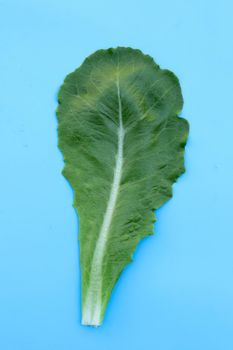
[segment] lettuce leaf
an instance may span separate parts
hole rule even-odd
[[[102,323],[106,307],[113,288],[126,265],[132,261],[132,256],[140,240],[153,233],[155,218],[154,211],[172,196],[172,185],[184,171],[184,151],[189,129],[187,121],[177,115],[182,110],[183,101],[179,81],[171,71],[161,69],[150,57],[135,49],[119,47],[115,49],[100,50],[89,56],[79,68],[67,76],[59,92],[58,100],[59,104],[57,111],[58,125],[59,147],[64,157],[65,166],[63,172],[74,190],[74,206],[78,213],[80,226],[79,238],[80,244],[80,258],[82,281],[82,324],[97,326]]]

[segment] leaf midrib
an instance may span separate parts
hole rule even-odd
[[[118,134],[118,145],[113,180],[108,201],[101,228],[98,237],[92,260],[89,284],[86,296],[83,315],[83,323],[86,324],[98,325],[100,323],[101,315],[101,302],[102,280],[102,265],[107,241],[116,204],[119,191],[122,174],[123,162],[123,156],[124,136],[125,132],[123,124],[122,111],[122,105],[120,87],[119,76],[118,74],[116,82],[118,103],[118,117],[119,121]]]

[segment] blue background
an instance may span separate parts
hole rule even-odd
[[[20,1],[0,0],[0,161],[1,167],[0,178],[0,349],[5,350],[77,350],[104,349],[213,350],[233,350],[233,236],[232,221],[233,185],[233,118],[232,114],[233,92],[233,40],[232,2],[224,0],[157,0],[116,0],[83,1],[75,0],[56,0]],[[161,66],[175,71],[181,82],[185,103],[182,115],[189,120],[191,127],[186,154],[186,172],[174,187],[174,197],[157,212],[156,234],[140,244],[135,255],[135,261],[125,271],[115,289],[102,327],[97,329],[80,326],[80,280],[77,238],[78,225],[76,215],[72,207],[72,190],[60,173],[63,166],[62,157],[57,147],[56,120],[55,114],[57,91],[67,73],[79,66],[87,55],[100,48],[114,47],[119,45],[139,48],[154,57]]]

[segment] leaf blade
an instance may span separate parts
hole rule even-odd
[[[100,325],[112,290],[123,269],[131,260],[132,254],[140,240],[146,236],[153,233],[154,211],[172,196],[171,185],[184,171],[184,148],[188,133],[188,122],[177,116],[182,108],[183,100],[178,80],[170,71],[160,69],[149,56],[143,55],[140,51],[127,48],[119,48],[107,50],[100,50],[87,58],[81,67],[66,78],[59,94],[58,122],[59,146],[64,155],[65,165],[64,174],[74,189],[75,195],[74,205],[78,212],[80,220],[80,257],[82,277],[82,294],[83,324]]]

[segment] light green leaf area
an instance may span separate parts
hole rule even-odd
[[[126,265],[132,261],[132,256],[140,240],[153,233],[155,218],[154,211],[172,196],[172,185],[184,171],[184,148],[188,133],[188,122],[178,116],[183,104],[179,81],[171,71],[161,69],[150,57],[135,49],[119,47],[115,49],[100,50],[89,56],[79,68],[67,76],[60,90],[58,99],[59,105],[57,112],[58,122],[59,146],[63,154],[65,165],[63,172],[74,190],[74,206],[78,213],[80,226],[79,232],[81,273],[82,277],[82,324],[98,326],[102,323],[106,307],[113,288]]]

